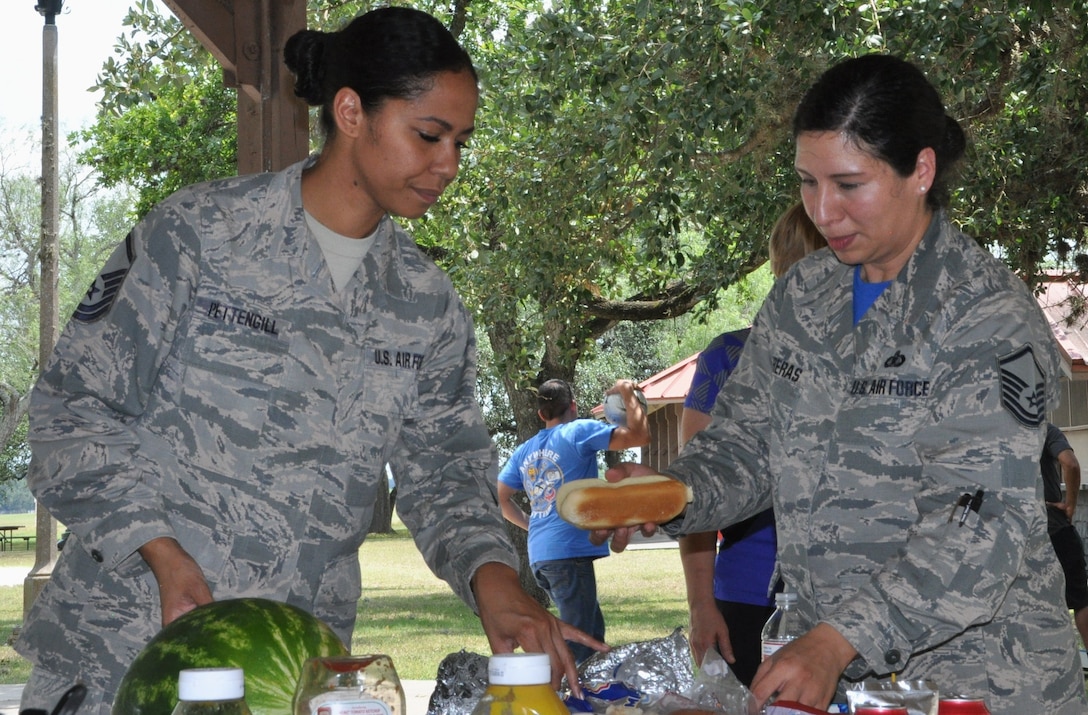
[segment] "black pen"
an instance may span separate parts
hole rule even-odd
[[[984,494],[984,490],[978,488],[973,497],[970,497],[969,501],[964,507],[959,520],[959,527],[963,526],[968,516],[972,511],[978,514]]]
[[[955,503],[948,519],[948,522],[951,523],[955,517],[957,509],[966,508],[969,504],[971,497],[969,493],[964,493]]]

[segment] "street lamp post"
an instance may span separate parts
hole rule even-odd
[[[56,291],[58,272],[58,227],[59,221],[58,198],[59,171],[58,164],[58,99],[57,92],[58,36],[55,20],[62,8],[64,0],[37,0],[35,8],[45,19],[43,30],[43,80],[41,128],[42,171],[40,266],[40,311],[39,366],[45,365],[54,347],[59,329],[59,307]],[[24,582],[24,615],[49,578],[56,560],[56,522],[45,509],[39,508],[36,512],[36,552],[34,565]]]

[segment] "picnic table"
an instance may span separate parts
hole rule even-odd
[[[22,525],[0,525],[0,550],[8,550],[9,548],[13,548],[14,538],[14,531],[22,528]]]

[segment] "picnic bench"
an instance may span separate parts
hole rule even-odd
[[[14,537],[13,532],[23,527],[19,525],[0,525],[0,550],[11,550],[14,546]]]
[[[21,541],[24,545],[26,550],[30,550],[31,546],[35,544],[36,538],[36,534],[20,535],[13,533],[23,526],[11,525],[0,525],[0,550],[6,551],[14,549],[16,544]]]

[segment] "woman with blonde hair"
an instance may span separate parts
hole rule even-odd
[[[772,230],[769,245],[769,257],[771,269],[776,278],[782,276],[796,262],[806,255],[827,246],[826,240],[808,216],[802,202],[797,202],[778,217]]]

